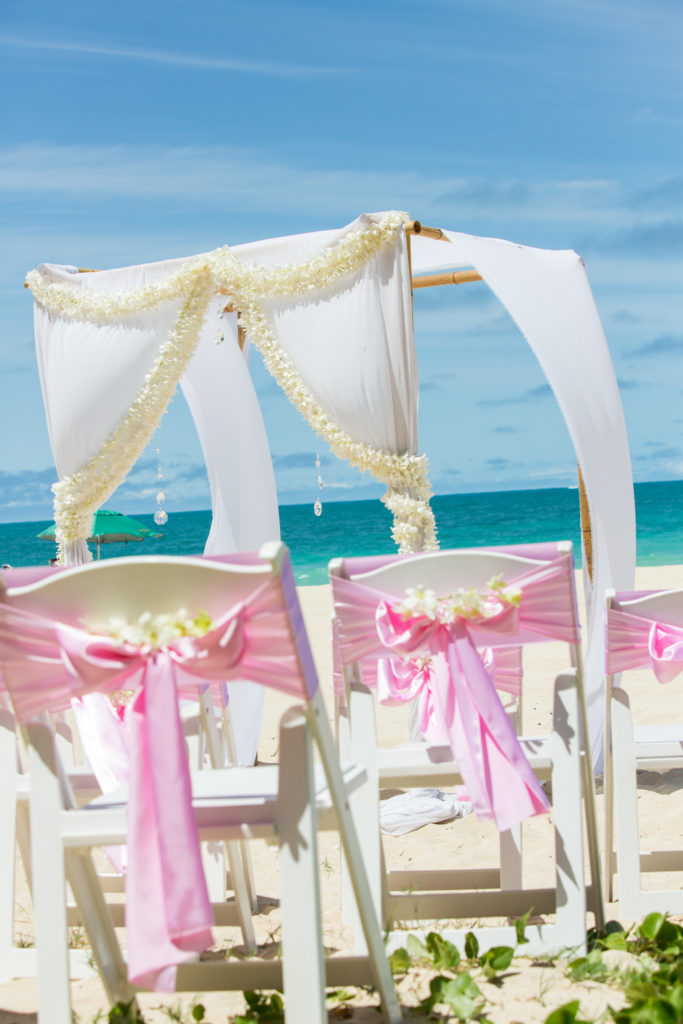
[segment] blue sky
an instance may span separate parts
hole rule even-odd
[[[31,298],[21,285],[26,271],[44,261],[106,267],[192,254],[224,244],[343,225],[363,211],[401,208],[426,223],[548,248],[574,249],[583,256],[620,380],[636,480],[683,478],[683,301],[683,70],[683,4],[674,0],[572,0],[478,1],[440,0],[301,3],[217,0],[128,0],[55,3],[2,0],[0,7],[0,182],[2,206],[0,377],[0,521],[50,517],[53,472],[34,355]],[[441,493],[575,484],[574,455],[564,424],[532,354],[484,284],[416,293],[415,318],[421,381],[420,448],[430,456],[434,489]],[[281,396],[252,353],[252,366],[271,440],[281,501],[314,500],[316,450],[321,451],[326,498],[369,497],[381,490],[332,458]],[[161,447],[169,509],[208,507],[208,488],[191,421],[179,395],[150,447],[110,505],[131,512],[153,511],[157,484],[154,449]]]

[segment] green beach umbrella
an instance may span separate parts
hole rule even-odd
[[[101,509],[95,515],[92,535],[88,538],[88,542],[97,544],[97,557],[100,558],[100,544],[134,541],[138,542],[150,537],[158,537],[162,535],[152,533],[151,529],[137,521],[116,511]],[[55,541],[55,523],[38,534],[38,539]]]

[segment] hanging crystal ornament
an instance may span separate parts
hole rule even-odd
[[[158,507],[154,514],[154,521],[158,526],[162,526],[166,524],[168,520],[168,516],[163,507],[163,503],[166,497],[164,491],[160,488],[156,496]],[[157,478],[160,483],[163,479],[163,474],[161,469],[160,454],[160,449],[157,448],[158,465],[157,470]]]
[[[315,515],[319,517],[322,513],[322,504],[320,494],[321,489],[324,486],[320,471],[320,466],[321,466],[319,453],[317,453],[315,463],[317,471],[317,481],[318,493],[313,508]]]
[[[224,340],[224,333],[221,325],[219,324],[217,331],[215,336],[216,344],[221,344]],[[218,307],[217,316],[219,320],[223,320],[225,310],[221,301]]]

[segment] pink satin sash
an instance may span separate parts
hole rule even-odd
[[[460,617],[446,624],[418,615],[406,620],[395,608],[396,598],[354,581],[331,576],[340,662],[345,666],[359,660],[365,668],[368,663],[377,665],[378,693],[400,702],[417,696],[420,727],[428,743],[449,745],[460,768],[467,791],[479,818],[493,819],[500,830],[508,829],[527,817],[548,810],[548,801],[527,761],[477,647],[505,650],[516,644],[551,639],[578,644],[572,558],[562,554],[549,563],[506,582],[522,589],[520,607],[508,607],[494,618],[473,620]],[[428,655],[429,667],[419,657]]]
[[[191,782],[178,706],[178,695],[209,684],[217,696],[225,679],[246,678],[307,700],[318,683],[307,662],[311,649],[292,640],[304,629],[291,573],[285,565],[281,576],[257,585],[249,599],[229,610],[204,637],[181,637],[161,650],[132,647],[0,602],[0,656],[5,680],[16,714],[22,721],[44,711],[54,711],[67,707],[70,700],[97,691],[136,690],[129,712],[131,735],[131,761],[128,809],[128,865],[126,912],[129,976],[133,984],[172,992],[177,965],[212,944],[211,926],[213,919],[201,862],[199,839],[192,807]]]
[[[615,608],[608,608],[606,626],[607,638],[606,669],[608,674],[615,674],[628,670],[645,667],[651,669],[659,683],[668,683],[683,671],[683,627],[661,622]]]

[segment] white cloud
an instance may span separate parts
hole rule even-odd
[[[170,65],[176,68],[197,71],[213,71],[292,78],[330,77],[350,73],[356,74],[358,70],[322,66],[256,61],[222,57],[218,58],[202,55],[193,55],[153,49],[124,46],[119,47],[73,40],[47,40],[32,36],[25,37],[0,34],[0,45],[16,49],[30,49],[70,55],[77,54],[88,56]]]

